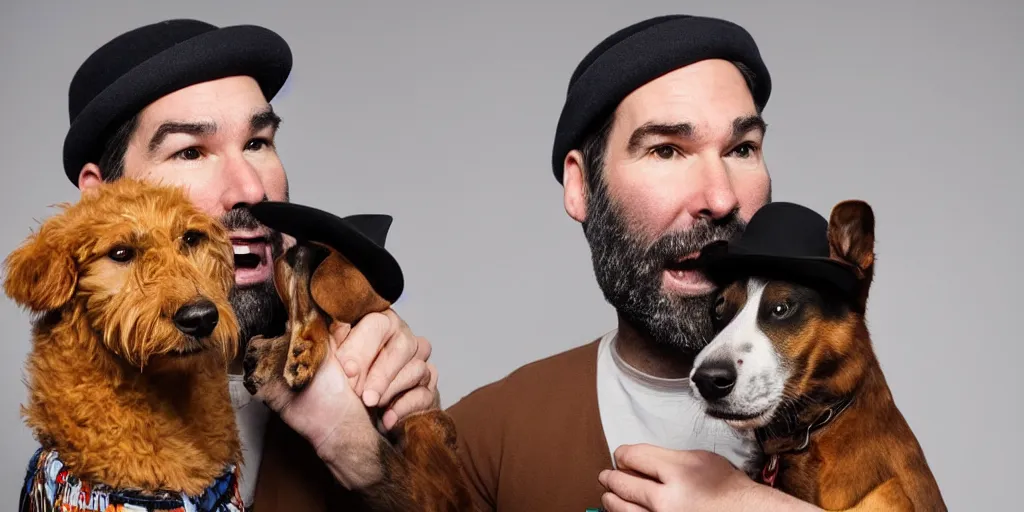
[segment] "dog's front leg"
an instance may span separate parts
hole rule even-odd
[[[327,353],[330,341],[330,334],[325,316],[320,310],[311,296],[310,283],[314,269],[327,254],[327,250],[316,246],[299,244],[290,249],[291,266],[283,258],[276,264],[281,267],[276,274],[283,279],[281,284],[288,287],[287,291],[291,336],[284,369],[284,377],[291,390],[298,391],[304,389],[312,379]]]
[[[894,477],[874,489],[855,506],[847,509],[850,512],[911,512],[915,511],[915,506],[905,492],[898,479]]]
[[[310,280],[314,269],[328,252],[318,247],[299,244],[291,248],[274,262],[274,281],[276,289],[288,312],[288,324],[284,335],[270,339],[256,335],[248,344],[244,361],[245,373],[245,386],[250,393],[256,394],[257,390],[272,381],[283,379],[291,390],[300,391],[309,384],[327,353],[330,336],[325,317],[318,308],[310,294]]]

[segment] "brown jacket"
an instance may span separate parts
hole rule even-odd
[[[458,428],[460,457],[478,509],[483,512],[584,512],[588,508],[600,506],[603,489],[596,479],[599,471],[611,467],[611,459],[598,413],[596,375],[598,340],[583,346],[525,365],[504,378],[474,391],[449,408]],[[273,415],[267,428],[253,511],[260,512],[363,510],[355,496],[341,488],[309,445]]]
[[[271,412],[264,438],[264,450],[260,466],[253,506],[249,510],[261,512],[314,512],[367,510],[361,504],[357,495],[346,490],[338,483],[309,443],[290,428],[276,415]]]
[[[526,365],[498,381],[483,387],[468,395],[449,409],[457,424],[460,456],[480,511],[515,512],[580,512],[600,506],[603,490],[597,479],[600,470],[611,468],[611,458],[598,412],[596,373],[598,340],[588,344]]]

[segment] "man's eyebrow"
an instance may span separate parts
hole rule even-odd
[[[210,134],[216,132],[217,128],[216,124],[204,122],[181,122],[169,121],[160,125],[154,133],[149,142],[148,146],[148,150],[151,154],[156,151],[168,135],[178,133],[197,136]]]
[[[628,153],[635,153],[637,149],[641,146],[645,138],[653,135],[660,136],[669,136],[681,138],[692,138],[694,131],[693,125],[689,123],[666,124],[649,122],[637,128],[631,135],[628,142],[627,149]]]
[[[736,118],[733,122],[733,139],[737,139],[741,138],[748,133],[754,130],[760,131],[763,137],[767,129],[767,125],[761,116],[757,114]]]
[[[269,107],[256,113],[251,117],[250,124],[251,131],[255,133],[263,130],[269,127],[272,131],[276,132],[281,122],[281,118],[273,111],[272,107]]]

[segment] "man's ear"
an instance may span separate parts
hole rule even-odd
[[[84,193],[90,192],[103,183],[102,176],[98,165],[91,163],[85,164],[80,172],[78,180],[78,188]]]
[[[874,251],[874,238],[875,220],[872,208],[865,201],[855,200],[848,200],[839,203],[832,209],[828,227],[828,237],[831,257],[854,267],[862,280],[871,278],[875,256]]]
[[[60,308],[70,300],[77,285],[78,271],[67,240],[62,240],[59,228],[52,219],[44,224],[38,232],[29,236],[23,244],[10,253],[4,261],[5,280],[4,284],[5,292],[11,299],[34,312],[45,312]]]
[[[368,313],[386,311],[392,305],[374,291],[368,280],[351,262],[332,248],[329,254],[314,272],[310,282],[311,296],[318,306],[338,322],[354,324]]]
[[[569,216],[578,222],[583,223],[586,218],[587,191],[586,186],[587,181],[583,164],[583,154],[578,150],[572,150],[566,156],[564,161],[563,182],[563,197],[565,209]]]

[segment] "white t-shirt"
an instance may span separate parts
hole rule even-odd
[[[245,389],[242,379],[242,375],[229,374],[229,390],[239,432],[244,461],[241,467],[240,489],[245,507],[251,507],[254,498],[258,473],[262,454],[264,435],[269,409],[262,401],[254,397]]]
[[[676,379],[657,378],[642,373],[622,360],[615,348],[616,329],[603,336],[599,343],[597,363],[598,403],[600,415],[610,453],[623,444],[645,443],[669,449],[686,450],[707,450],[723,456],[738,468],[742,468],[748,459],[758,452],[756,441],[743,437],[723,421],[705,415],[700,404],[691,391],[688,378]]]

